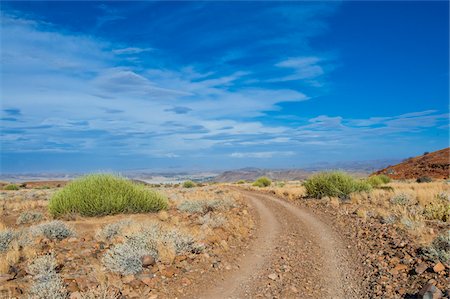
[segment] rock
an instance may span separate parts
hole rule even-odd
[[[419,265],[415,267],[415,273],[419,275],[426,271],[428,269],[428,265],[425,263],[420,263]]]
[[[147,267],[151,266],[155,264],[155,260],[153,256],[149,255],[144,255],[141,259],[143,267]]]
[[[278,276],[277,274],[273,273],[271,274],[270,275],[269,273],[268,278],[272,280],[276,280]]]
[[[128,284],[135,289],[137,289],[141,287],[142,285],[142,281],[137,279],[135,279]]]
[[[77,281],[73,281],[69,283],[67,287],[67,290],[72,293],[77,292],[80,290],[77,283],[75,282]]]
[[[80,292],[76,291],[78,292],[74,292],[70,294],[69,298],[72,299],[81,299],[83,298]]]
[[[138,277],[145,285],[150,286],[152,287],[153,285],[153,279],[154,275],[152,274],[142,274]]]
[[[423,299],[437,299],[442,298],[442,292],[435,286],[431,284],[427,284],[421,289],[417,295],[418,295],[418,298]]]
[[[445,266],[440,262],[438,262],[433,268],[434,272],[440,272],[445,270]]]
[[[174,276],[177,272],[176,268],[175,268],[171,266],[170,266],[165,269],[161,271],[160,271],[163,277],[164,276],[169,278]]]
[[[403,264],[399,264],[393,269],[400,272],[401,271],[408,269],[409,268],[405,265]]]
[[[165,211],[160,211],[158,214],[158,218],[162,221],[167,221],[169,218],[169,214]]]
[[[69,243],[74,243],[78,241],[78,239],[74,237],[70,237],[72,238],[68,238],[67,241]]]
[[[181,282],[183,286],[187,286],[191,284],[191,282],[188,278],[184,277],[181,279]]]

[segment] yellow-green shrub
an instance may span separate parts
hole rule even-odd
[[[85,216],[91,216],[108,215],[122,213],[156,212],[162,209],[166,209],[168,205],[168,201],[166,197],[152,190],[147,190],[144,186],[136,184],[129,180],[118,176],[107,174],[93,174],[82,177],[71,182],[58,192],[54,194],[49,203],[49,210],[52,215],[56,217],[66,214],[75,213]]]

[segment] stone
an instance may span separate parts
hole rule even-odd
[[[155,260],[153,256],[149,255],[144,255],[143,257],[142,255],[141,262],[142,260],[142,265],[143,267],[147,267],[151,266],[155,264]]]
[[[169,218],[169,214],[165,211],[160,211],[158,214],[158,218],[162,221],[167,221]]]
[[[405,265],[403,264],[399,264],[393,269],[400,272],[401,271],[408,269],[409,268]]]
[[[170,266],[165,269],[161,271],[160,271],[163,277],[164,276],[169,278],[174,276],[177,272],[176,268],[175,268],[171,266]]]
[[[270,275],[269,273],[268,278],[272,280],[276,280],[278,276],[277,274],[273,273],[271,274]]]
[[[139,275],[139,278],[142,282],[143,283],[148,286],[153,286],[153,279],[154,275],[152,274],[143,274]]]
[[[68,284],[67,289],[68,291],[72,293],[77,292],[80,290],[77,283],[75,282],[77,281],[72,281]]]
[[[425,263],[421,263],[415,267],[415,273],[419,275],[423,273],[428,269],[428,265]]]
[[[183,286],[187,286],[191,284],[191,282],[188,278],[184,277],[181,279],[181,282]]]
[[[80,292],[76,291],[78,292],[74,292],[70,294],[69,298],[72,299],[81,299],[83,298]]]
[[[427,284],[420,290],[417,297],[421,299],[437,299],[442,298],[442,292],[435,286],[431,284]]]
[[[440,272],[445,270],[445,266],[440,262],[436,263],[438,264],[435,264],[433,268],[434,272]]]

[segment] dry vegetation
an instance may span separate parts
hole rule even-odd
[[[54,221],[48,210],[49,201],[56,189],[27,189],[0,191],[0,297],[39,298],[117,298],[123,296],[130,298],[172,298],[195,291],[195,283],[203,277],[230,268],[226,261],[249,241],[254,225],[247,206],[239,194],[220,186],[210,186],[185,188],[161,187],[156,190],[169,198],[168,208],[157,213],[121,214],[91,218],[72,213]]]
[[[429,243],[432,236],[448,227],[450,220],[450,185],[444,180],[428,183],[417,183],[413,181],[397,181],[382,185],[367,192],[355,192],[350,195],[348,200],[342,200],[337,197],[324,197],[322,201],[327,202],[337,207],[341,206],[347,210],[351,210],[361,218],[373,218],[378,219],[382,222],[398,226],[414,236],[417,237],[416,241],[422,244]],[[281,197],[287,198],[292,201],[300,199],[312,200],[307,195],[303,182],[295,181],[280,184],[275,184],[264,189],[266,191]],[[255,188],[247,184],[247,188],[261,191],[261,188]],[[430,228],[433,229],[434,234],[430,234]]]

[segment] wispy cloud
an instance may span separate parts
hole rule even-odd
[[[275,156],[282,157],[291,156],[295,155],[295,152],[291,151],[273,151],[271,152],[235,152],[231,154],[230,153],[230,157],[235,158],[249,158],[264,159],[271,158]]]

